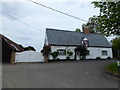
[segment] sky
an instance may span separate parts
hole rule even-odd
[[[8,1],[0,2],[0,33],[1,33],[15,42],[24,46],[24,47],[28,46],[32,46],[38,51],[40,51],[43,47],[44,43],[45,35],[46,28],[60,29],[64,30],[75,31],[76,28],[78,28],[82,29],[82,24],[86,23],[85,21],[79,20],[76,19],[59,13],[51,10],[49,9],[33,3],[27,0],[24,0],[24,2],[20,0],[12,1],[9,0],[9,3]],[[57,0],[59,1],[51,0],[47,1],[39,0],[33,0],[35,1],[42,4],[53,8],[58,10],[69,14],[85,20],[88,21],[88,19],[94,15],[99,15],[99,9],[93,7],[95,6],[92,4],[91,3],[92,0],[85,0],[87,1],[81,0],[82,1],[76,0]],[[1,10],[8,14],[7,15],[2,13]],[[10,17],[11,16],[13,17],[17,18],[17,20]],[[18,22],[21,21],[23,22]]]

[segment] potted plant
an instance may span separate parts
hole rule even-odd
[[[70,50],[70,48],[67,52],[67,56],[68,55],[66,59],[69,60],[70,60],[70,58],[73,54],[72,50],[71,52]]]
[[[59,54],[57,51],[52,52],[50,54],[52,55],[54,62],[56,60],[58,59],[56,59]]]

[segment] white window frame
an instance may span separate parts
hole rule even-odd
[[[60,54],[58,55],[66,55],[66,50],[64,49],[59,49],[56,51]]]
[[[108,54],[109,53],[105,50],[102,51],[102,56],[107,56]]]

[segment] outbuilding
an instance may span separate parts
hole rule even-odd
[[[15,52],[20,52],[24,51],[24,48],[20,45],[16,43],[4,36],[5,35],[0,34],[0,38],[2,41],[2,43],[0,43],[2,47],[2,63],[14,63],[15,57]]]

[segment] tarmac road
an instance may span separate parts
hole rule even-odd
[[[112,62],[117,62],[114,60],[95,60],[89,61],[91,60],[88,60],[84,61],[75,61],[69,62],[71,61],[65,62],[59,62],[41,63],[32,63],[26,64],[28,63],[20,64],[14,64],[16,65],[6,64],[2,65],[2,87],[5,88],[118,88],[118,77],[116,77],[109,75],[104,71],[104,67],[108,64]]]

